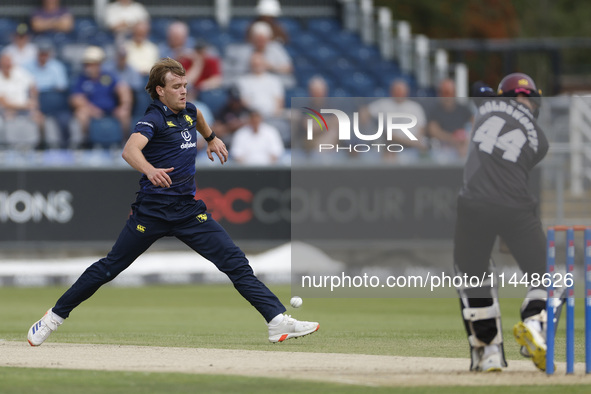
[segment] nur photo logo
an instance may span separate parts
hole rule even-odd
[[[398,143],[392,143],[395,133],[402,134],[412,141],[417,141],[417,137],[411,132],[412,128],[417,125],[418,121],[416,115],[404,113],[379,113],[377,118],[378,126],[377,131],[360,130],[360,119],[359,112],[353,112],[353,122],[346,112],[338,109],[321,109],[317,111],[309,107],[303,107],[303,113],[310,117],[307,121],[306,137],[308,141],[314,141],[314,122],[320,127],[320,133],[330,132],[328,124],[333,125],[336,119],[338,140],[338,144],[318,143],[317,152],[340,152],[340,151],[361,153],[372,152],[385,152],[396,153],[404,151],[404,146]],[[329,123],[322,114],[334,115]],[[400,141],[400,135],[395,139]]]

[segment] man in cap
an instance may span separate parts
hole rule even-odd
[[[108,116],[112,116],[119,122],[122,132],[122,139],[126,137],[129,132],[132,102],[132,93],[127,83],[118,80],[114,74],[102,69],[102,64],[105,58],[105,54],[101,47],[94,46],[88,46],[85,51],[83,57],[84,70],[72,87],[70,102],[74,110],[74,115],[80,125],[85,136],[87,136],[90,123],[92,119],[98,119]]]

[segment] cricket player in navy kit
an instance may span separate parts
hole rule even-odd
[[[279,342],[315,332],[319,327],[319,323],[298,321],[285,314],[285,308],[274,294],[261,282],[257,279],[244,254],[233,242],[223,228],[211,218],[202,200],[196,200],[195,170],[197,131],[208,141],[207,155],[212,160],[215,153],[222,164],[228,160],[228,152],[223,142],[217,138],[195,106],[187,101],[187,81],[184,69],[180,63],[170,58],[165,58],[156,63],[151,70],[146,88],[153,101],[136,125],[133,133],[125,145],[122,156],[135,169],[143,174],[136,200],[132,205],[132,213],[112,249],[107,256],[92,264],[45,315],[31,327],[28,333],[28,341],[33,346],[41,345],[69,316],[72,310],[95,293],[102,285],[112,280],[153,244],[157,239],[173,235],[216,265],[218,269],[226,274],[240,294],[254,306],[267,322],[270,342]]]
[[[464,171],[464,182],[457,201],[457,219],[454,240],[454,261],[457,274],[481,277],[488,277],[491,254],[497,235],[503,239],[523,273],[532,278],[545,273],[546,241],[541,222],[537,212],[537,203],[528,189],[529,172],[543,159],[548,149],[548,142],[536,119],[541,104],[540,93],[532,79],[525,74],[515,73],[507,76],[500,82],[496,97],[479,98],[476,102],[477,108],[468,156]],[[504,354],[500,311],[496,289],[491,289],[491,282],[486,282],[480,287],[466,286],[458,289],[461,301],[461,309],[471,351],[471,371],[500,371],[507,366]],[[514,334],[524,356],[531,357],[538,369],[545,370],[545,355],[546,289],[538,282],[534,282],[529,288],[521,308],[521,321],[514,328]],[[481,89],[485,96],[491,96],[492,89]]]

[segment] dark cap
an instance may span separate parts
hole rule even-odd
[[[25,23],[20,23],[17,27],[15,33],[17,34],[15,35],[23,36],[28,34],[29,32],[29,28],[27,24]]]

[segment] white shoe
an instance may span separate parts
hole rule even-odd
[[[319,323],[315,322],[299,321],[293,318],[289,315],[284,315],[284,318],[282,322],[273,326],[269,326],[269,341],[273,343],[284,341],[291,338],[296,338],[310,334],[318,330],[319,328]]]
[[[46,312],[44,316],[31,327],[28,332],[28,341],[31,346],[38,346],[42,344],[50,335],[54,331],[63,323],[64,319],[53,313],[51,309]]]
[[[524,321],[519,323],[514,326],[514,335],[518,344],[522,346],[520,353],[525,356],[529,355],[537,368],[543,371],[546,371],[546,351],[545,332],[542,326],[544,322],[544,316],[540,316],[536,315],[529,318]]]
[[[498,372],[502,371],[503,364],[502,357],[499,345],[488,345],[483,349],[481,357],[477,370],[485,372]]]

